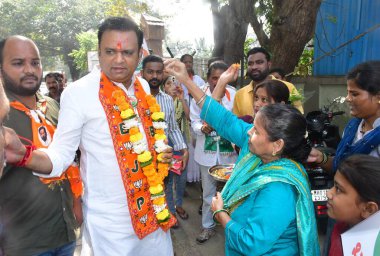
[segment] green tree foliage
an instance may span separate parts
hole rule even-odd
[[[74,79],[78,77],[78,73],[74,66],[73,60],[69,53],[78,47],[76,36],[79,33],[96,27],[99,22],[103,17],[103,12],[99,2],[90,0],[37,0],[33,1],[23,0],[3,0],[0,4],[0,23],[8,26],[1,26],[0,36],[3,38],[10,35],[17,34],[23,35],[29,37],[35,41],[39,48],[44,59],[51,57],[59,56],[69,68],[71,75]]]
[[[59,58],[68,66],[73,79],[78,78],[79,72],[84,66],[82,65],[87,59],[83,53],[85,49],[80,47],[89,47],[90,41],[89,34],[80,34],[92,30],[96,30],[99,23],[105,18],[109,16],[131,16],[135,18],[136,14],[148,12],[148,5],[140,1],[122,0],[99,0],[97,1],[89,0],[0,0],[0,38],[4,38],[8,36],[17,34],[29,37],[36,42],[40,50],[44,63]],[[76,69],[80,66],[80,70]]]
[[[105,11],[105,16],[127,16],[131,17],[135,16],[136,13],[149,13],[149,6],[141,1],[125,0],[105,0],[103,4],[103,7]]]
[[[313,65],[312,66],[314,53],[314,48],[308,48],[306,47],[303,52],[299,60],[298,64],[295,68],[293,75],[300,76],[308,76],[312,75],[312,71]]]
[[[247,38],[244,43],[244,56],[246,56],[246,55],[250,49],[254,47],[255,40],[252,38]]]
[[[96,51],[97,49],[97,43],[98,41],[96,32],[92,31],[82,32],[78,34],[77,34],[76,38],[79,43],[79,49],[74,49],[70,54],[70,56],[74,58],[74,62],[76,66],[77,70],[84,71],[88,70],[87,52],[91,51]]]

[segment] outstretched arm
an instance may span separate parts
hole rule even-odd
[[[26,161],[24,166],[28,168],[40,173],[47,174],[51,172],[53,167],[50,159],[47,154],[39,150],[35,150],[31,152],[27,152],[27,148],[21,142],[15,131],[9,128],[5,128],[5,135],[6,149],[5,151],[7,162],[13,164],[17,163],[24,159]]]
[[[200,108],[202,108],[203,104],[204,104],[205,94],[192,80],[188,75],[185,65],[185,64],[176,59],[169,59],[164,62],[165,68],[165,72],[176,77],[178,81],[186,86],[189,92],[193,97],[195,101]]]

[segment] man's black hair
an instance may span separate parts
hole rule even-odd
[[[3,63],[3,52],[7,39],[6,37],[4,40],[3,38],[0,42],[0,65],[4,64]]]
[[[223,61],[214,61],[209,67],[207,73],[207,78],[209,78],[211,74],[212,71],[215,70],[221,70],[226,71],[228,69],[228,65]]]
[[[46,79],[49,78],[53,78],[58,82],[59,82],[63,81],[64,77],[62,76],[64,75],[58,72],[51,72],[47,74],[46,74],[44,79],[46,83]]]
[[[126,31],[134,31],[136,34],[138,41],[138,49],[142,49],[141,48],[143,41],[143,32],[135,22],[129,18],[123,17],[110,17],[103,21],[100,25],[98,31],[98,46],[100,46],[101,40],[104,32],[112,30],[121,31],[125,32]]]
[[[156,55],[149,55],[145,57],[142,62],[142,69],[144,69],[145,68],[147,63],[151,62],[155,62],[162,63],[163,65],[163,60],[160,56]]]
[[[263,53],[265,56],[268,62],[269,60],[270,62],[271,57],[268,51],[262,47],[255,47],[248,51],[246,58],[247,56],[247,58],[251,55],[258,53]]]
[[[193,56],[190,54],[184,54],[180,57],[180,61],[183,62],[185,58],[186,57],[190,57],[193,61]]]
[[[285,69],[275,67],[273,69],[272,67],[269,71],[269,74],[276,73],[277,73],[283,78],[287,77],[286,76],[286,74],[284,70]]]
[[[210,57],[212,58],[208,59],[207,66],[209,68],[211,64],[217,61],[224,61],[223,57]]]

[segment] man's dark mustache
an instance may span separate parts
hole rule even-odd
[[[149,83],[154,83],[152,82],[160,83],[160,80],[159,80],[155,78],[154,78],[150,80]]]
[[[21,77],[21,82],[27,79],[30,79],[31,78],[37,81],[38,81],[38,77],[33,75],[28,75],[30,76],[26,76],[22,78]]]

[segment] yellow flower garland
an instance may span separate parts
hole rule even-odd
[[[146,145],[145,150],[139,154],[138,153],[137,159],[140,164],[144,174],[147,178],[149,186],[149,191],[151,195],[151,199],[158,223],[163,223],[170,219],[170,212],[166,209],[164,189],[163,186],[163,180],[168,174],[169,165],[162,162],[162,154],[156,150],[158,155],[157,160],[157,171],[154,166],[152,154]],[[128,106],[126,98],[121,90],[117,90],[112,95],[120,113],[120,116],[124,121],[129,120],[133,120],[136,116],[135,111]],[[147,95],[146,98],[151,114],[152,122],[164,122],[165,114],[161,110],[155,98],[151,95]],[[132,125],[129,129],[130,139],[129,139],[132,145],[141,145],[144,138],[139,129],[136,120],[136,125]],[[155,141],[166,139],[165,133],[163,129],[155,129],[155,133],[154,137]]]

